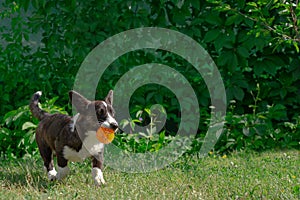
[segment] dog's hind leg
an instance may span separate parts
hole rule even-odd
[[[52,150],[51,148],[42,137],[43,133],[42,127],[40,125],[36,131],[36,135],[35,136],[38,148],[41,156],[44,162],[44,168],[47,174],[49,180],[55,180],[56,178],[57,173],[54,167],[53,156]]]
[[[46,146],[43,146],[41,149],[39,146],[41,156],[43,159],[44,163],[44,167],[47,173],[48,179],[52,181],[56,179],[56,177],[57,173],[54,167],[52,152],[51,148]]]

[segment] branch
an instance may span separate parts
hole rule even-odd
[[[300,40],[298,28],[297,24],[298,20],[297,22],[297,17],[293,8],[293,5],[291,5],[290,8],[290,10],[293,22],[293,27],[295,31],[296,35],[295,40],[299,42],[300,42]],[[298,4],[298,0],[296,2],[296,7]]]
[[[299,31],[298,32],[297,22],[297,18],[295,14],[293,8],[291,14],[292,12],[293,24],[294,24],[293,26],[296,33],[296,37],[294,38],[288,35],[281,33],[280,33],[274,28],[265,22],[263,22],[257,19],[251,17],[245,14],[240,11],[238,11],[235,9],[230,9],[235,12],[236,12],[244,17],[253,21],[260,24],[260,25],[264,26],[267,30],[271,31],[281,37],[285,39],[288,39],[293,41],[300,42]],[[298,0],[297,0],[297,4],[298,4]]]

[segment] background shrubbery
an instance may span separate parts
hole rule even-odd
[[[273,148],[299,148],[300,134],[300,64],[299,47],[300,5],[285,1],[246,1],[194,0],[156,1],[148,0],[126,1],[100,1],[88,0],[84,1],[74,0],[65,1],[53,0],[7,0],[1,3],[0,22],[1,47],[0,52],[0,91],[2,91],[0,101],[0,135],[1,143],[0,150],[2,155],[21,156],[35,151],[35,147],[33,131],[37,121],[30,116],[27,105],[31,95],[38,90],[43,90],[43,105],[53,111],[69,111],[67,93],[72,88],[75,75],[86,55],[101,42],[113,35],[129,29],[143,27],[162,27],[178,31],[191,37],[201,44],[209,53],[220,70],[226,88],[228,104],[225,131],[215,148],[221,152],[247,148],[258,150]],[[187,62],[179,57],[168,52],[149,50],[141,50],[124,54],[109,67],[98,86],[98,98],[103,97],[122,75],[132,67],[150,62],[166,64],[173,67],[188,79],[197,94],[201,110],[201,120],[198,135],[190,152],[197,152],[207,128],[210,112],[210,103],[209,94],[204,82]],[[122,136],[115,142],[126,141],[129,149],[138,144],[142,146],[151,140],[149,151],[158,150],[157,144],[166,144],[161,138],[169,138],[176,130],[176,126],[180,120],[179,106],[172,93],[162,86],[152,85],[138,89],[132,98],[130,111],[134,119],[142,118],[144,123],[150,123],[151,113],[144,112],[153,104],[163,104],[169,112],[166,126],[163,133],[140,141],[133,137]],[[139,112],[144,114],[136,117]]]

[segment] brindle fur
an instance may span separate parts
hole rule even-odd
[[[44,165],[48,172],[54,169],[53,155],[57,155],[57,165],[62,168],[66,167],[69,161],[64,156],[64,147],[67,146],[78,152],[84,147],[82,142],[86,136],[85,133],[88,131],[96,131],[99,127],[109,112],[111,116],[114,116],[114,111],[112,107],[112,97],[113,93],[111,90],[104,101],[89,101],[78,93],[74,91],[70,91],[69,96],[72,103],[76,108],[80,115],[76,123],[76,128],[73,133],[70,127],[73,124],[72,117],[62,114],[50,114],[40,109],[38,105],[39,99],[42,92],[38,92],[33,95],[30,104],[30,109],[34,116],[40,120],[40,122],[36,131],[36,141],[42,158],[44,162]],[[91,155],[92,159],[92,167],[103,169],[103,150],[96,155]],[[110,125],[112,129],[117,129],[118,126],[116,122]],[[93,118],[96,112],[97,120],[96,124]],[[106,102],[107,108],[105,107],[103,102]]]

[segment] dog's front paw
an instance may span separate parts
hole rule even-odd
[[[53,170],[47,172],[48,180],[52,181],[56,180],[57,176],[56,178],[57,174],[57,173],[55,169],[51,169]]]
[[[102,173],[101,169],[100,169],[96,167],[92,169],[92,176],[94,180],[94,182],[96,186],[100,186],[101,184],[105,184],[105,181],[103,177],[103,173]]]

